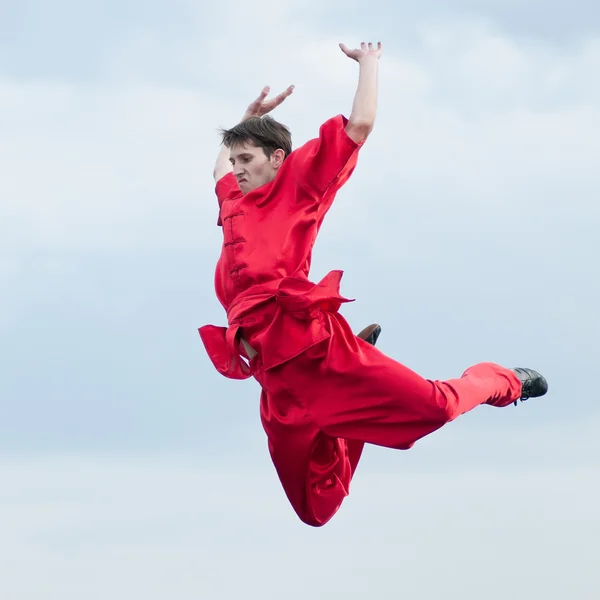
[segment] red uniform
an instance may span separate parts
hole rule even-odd
[[[216,369],[229,378],[240,379],[253,376],[262,387],[260,411],[272,459],[288,499],[302,522],[319,527],[331,519],[345,499],[365,442],[397,449],[408,449],[419,439],[482,403],[505,406],[519,398],[522,384],[512,371],[491,363],[478,364],[465,372],[461,378],[443,382],[426,380],[357,337],[337,309],[348,300],[339,294],[342,271],[332,271],[317,285],[308,280],[312,250],[319,228],[336,194],[354,170],[360,147],[344,131],[348,120],[338,115],[322,125],[319,136],[292,152],[283,163],[274,180],[242,196],[232,172],[220,179],[215,187],[220,209],[218,223],[223,229],[224,241],[215,276],[216,294],[227,312],[228,328],[207,325],[199,329],[203,343]],[[250,360],[239,341],[241,334],[258,354]]]

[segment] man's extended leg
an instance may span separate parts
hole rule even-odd
[[[526,400],[532,397],[538,397],[543,395],[547,392],[548,386],[544,377],[535,370],[526,368],[515,368],[515,373],[520,380],[522,385],[521,400]],[[374,346],[381,333],[381,326],[377,324],[371,324],[358,333],[357,337]],[[517,405],[517,400],[515,400],[513,405]],[[494,405],[493,401],[491,404]]]
[[[409,448],[418,440],[481,404],[507,406],[521,398],[523,391],[522,381],[516,371],[491,363],[481,363],[470,368],[459,378],[443,381],[426,379],[370,346],[357,347],[346,321],[338,314],[329,314],[331,337],[325,342],[309,350],[286,370],[286,379],[289,386],[302,395],[308,412],[322,431],[331,436],[359,440],[387,447],[405,449]],[[537,390],[533,395],[540,395],[546,390]]]
[[[338,313],[328,317],[331,337],[284,364],[266,372],[259,368],[256,376],[263,389],[261,400],[261,419],[269,440],[269,450],[285,492],[300,519],[311,526],[322,526],[332,518],[348,494],[364,443],[406,450],[418,440],[483,402],[503,407],[520,398],[525,388],[514,371],[489,363],[473,366],[460,378],[443,382],[427,380],[354,336],[345,320]],[[540,393],[530,385],[540,381],[533,379],[526,387],[531,396]]]

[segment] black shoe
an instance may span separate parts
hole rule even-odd
[[[545,378],[535,370],[526,368],[514,368],[513,371],[522,383],[522,391],[520,399],[522,401],[528,400],[530,398],[544,396],[548,390],[548,384]],[[513,403],[517,406],[517,400]]]
[[[381,333],[381,327],[377,324],[372,324],[364,329],[356,336],[374,346],[378,338]]]

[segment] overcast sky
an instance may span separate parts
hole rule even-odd
[[[250,599],[363,598],[591,600],[599,595],[600,410],[594,384],[598,369],[600,220],[600,7],[590,0],[447,2],[427,0],[418,3],[297,0],[213,3],[125,0],[100,2],[0,0],[0,598],[8,600]],[[225,316],[213,293],[212,277],[221,242],[212,174],[220,126],[232,126],[265,84],[277,92],[294,83],[296,92],[272,115],[291,127],[295,147],[316,135],[321,122],[338,113],[350,114],[358,67],[339,51],[338,41],[354,47],[363,40],[383,41],[378,120],[351,180],[339,194],[317,242],[312,275],[316,280],[335,267],[345,270],[342,293],[358,300],[342,309],[356,331],[375,320],[383,325],[380,348],[428,378],[452,378],[477,361],[538,368],[550,380],[549,396],[503,410],[482,406],[404,452],[368,447],[344,507],[324,529],[303,526],[289,506],[272,467],[258,416],[258,384],[225,380],[213,369],[196,331],[204,323],[225,324]]]

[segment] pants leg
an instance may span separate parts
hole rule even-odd
[[[511,370],[489,362],[477,364],[466,370],[460,378],[443,381],[429,381],[373,347],[356,340],[344,319],[339,314],[330,314],[331,338],[306,352],[304,369],[294,381],[298,389],[311,390],[305,395],[306,409],[323,432],[334,437],[340,437],[398,449],[409,449],[419,439],[431,433],[461,415],[484,403],[496,406],[507,406],[520,397],[521,383]],[[309,376],[305,382],[304,372]]]
[[[418,440],[479,405],[485,403],[501,406],[509,405],[520,396],[521,383],[511,371],[493,363],[481,363],[470,368],[459,378],[446,381],[427,380],[368,344],[355,337],[346,321],[338,314],[328,314],[329,338],[279,367],[265,372],[258,368],[255,376],[263,388],[261,399],[261,419],[268,438],[271,457],[288,498],[301,520],[310,525],[322,526],[332,518],[347,495],[365,443],[407,450]]]

